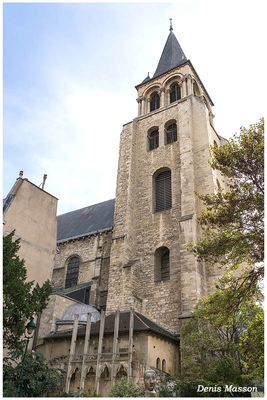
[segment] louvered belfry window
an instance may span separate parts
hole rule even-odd
[[[176,141],[177,141],[177,125],[178,124],[174,123],[168,126],[166,130],[166,144],[172,143]]]
[[[174,102],[180,99],[181,99],[181,89],[179,85],[177,84],[179,83],[175,83],[170,86],[170,103]]]
[[[158,93],[157,92],[153,92],[151,95],[150,104],[150,111],[153,111],[159,108],[160,106],[160,97]]]
[[[66,279],[65,283],[65,287],[67,288],[72,287],[77,285],[78,281],[79,270],[79,266],[80,262],[79,257],[75,256],[73,257],[71,257],[68,263]]]
[[[156,212],[161,211],[172,208],[172,201],[171,180],[171,172],[170,170],[166,170],[162,172],[161,172],[156,176],[155,183],[155,210]]]
[[[159,145],[159,133],[157,129],[149,133],[148,138],[148,146],[149,150],[152,150],[158,147]]]

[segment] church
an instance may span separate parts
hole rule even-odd
[[[196,242],[202,233],[197,218],[203,206],[197,194],[215,193],[226,185],[223,177],[208,164],[211,144],[219,146],[226,141],[214,129],[211,98],[191,62],[186,56],[175,35],[171,23],[169,34],[154,74],[136,85],[138,109],[138,115],[130,122],[123,125],[121,134],[115,199],[109,200],[57,216],[57,246],[55,250],[52,277],[53,292],[48,305],[38,322],[38,337],[36,343],[36,351],[41,351],[52,366],[64,372],[66,392],[90,391],[107,397],[113,384],[123,376],[131,378],[138,384],[143,385],[144,370],[153,369],[159,374],[178,375],[180,370],[179,332],[181,326],[190,316],[198,300],[212,291],[220,273],[197,260],[187,247],[188,243]]]

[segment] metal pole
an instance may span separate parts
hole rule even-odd
[[[26,345],[25,348],[21,363],[21,366],[18,378],[18,381],[16,391],[16,397],[20,397],[20,386],[22,374],[23,370],[24,362],[26,355],[29,342],[30,338],[31,337],[27,337]]]

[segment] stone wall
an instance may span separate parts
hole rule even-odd
[[[57,253],[55,259],[55,264],[52,277],[52,283],[55,288],[64,288],[66,276],[68,261],[71,256],[75,255],[80,258],[80,267],[79,271],[78,284],[87,283],[91,286],[90,297],[89,303],[99,308],[105,309],[108,289],[109,277],[110,254],[112,231],[108,231],[97,235],[88,236],[84,238],[64,242],[58,245]],[[55,331],[55,324],[57,319],[61,319],[65,310],[69,305],[73,304],[77,301],[71,299],[66,296],[55,295],[51,295],[49,301],[47,308],[43,311],[41,319],[38,337],[43,338],[52,331]]]
[[[175,375],[179,369],[178,346],[178,344],[171,341],[166,340],[166,339],[151,335],[148,338],[148,349],[147,368],[156,368],[163,372],[162,363],[165,359],[165,368],[164,372],[165,372],[171,375]],[[157,365],[157,359],[159,359],[159,365]]]
[[[58,250],[56,256],[52,279],[52,283],[55,288],[64,288],[65,284],[68,262],[71,256],[78,256],[80,259],[80,266],[79,271],[78,284],[89,282],[91,283],[91,287],[90,304],[96,305],[98,308],[104,302],[105,304],[108,286],[110,254],[112,231],[109,231],[65,242],[58,244]]]
[[[82,238],[64,242],[58,244],[58,251],[55,260],[55,264],[53,272],[52,282],[54,287],[64,287],[67,270],[68,260],[73,256],[78,256],[80,259],[80,265],[78,283],[81,283],[91,281],[93,277],[100,275],[101,265],[101,260],[109,257],[111,244],[111,232],[106,232],[95,235],[87,236]]]
[[[179,73],[187,83],[183,90],[183,98],[169,105],[165,100],[164,106],[152,112],[146,112],[143,104],[138,118],[123,127],[121,138],[115,210],[115,219],[111,254],[110,279],[107,308],[108,312],[114,311],[118,307],[122,310],[132,306],[138,311],[148,316],[154,321],[175,332],[179,330],[179,317],[191,312],[200,297],[208,292],[211,285],[207,285],[207,272],[204,263],[198,263],[195,257],[186,248],[187,242],[195,242],[201,233],[196,219],[203,206],[195,193],[207,193],[216,191],[216,177],[208,164],[210,157],[210,146],[215,139],[219,144],[221,140],[213,128],[210,111],[211,105],[205,90],[200,91],[200,95],[196,96],[191,92],[190,80],[198,79],[187,65],[179,69]],[[154,200],[153,175],[158,169],[168,167],[172,172],[172,208],[161,212],[154,212]],[[170,281],[154,282],[154,256],[156,249],[164,245],[170,249]],[[149,82],[138,88],[139,98],[146,97],[149,92],[149,84],[152,88],[161,87],[164,93],[164,83],[176,75],[177,71],[173,71],[158,78],[153,84]],[[164,130],[166,122],[176,120],[178,141],[164,145]],[[159,147],[151,151],[148,150],[147,133],[153,126],[159,129]]]

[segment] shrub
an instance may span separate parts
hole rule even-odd
[[[137,386],[135,384],[132,380],[128,380],[127,378],[123,378],[116,382],[112,388],[110,393],[110,397],[142,397],[142,393],[141,389]]]

